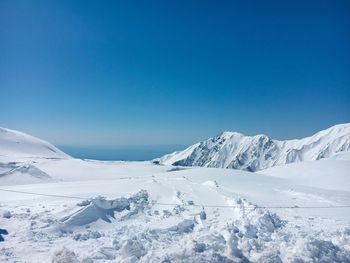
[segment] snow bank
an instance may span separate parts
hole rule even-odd
[[[34,165],[29,163],[17,163],[12,162],[8,163],[0,163],[1,170],[0,175],[0,185],[8,185],[27,184],[52,181],[52,178],[47,174],[38,168]]]
[[[143,210],[146,205],[148,205],[148,201],[149,197],[147,191],[142,190],[134,195],[128,198],[124,197],[112,200],[108,200],[103,197],[99,197],[95,198],[90,201],[86,201],[78,204],[79,206],[83,206],[78,211],[61,219],[61,223],[62,221],[66,227],[75,226],[83,226],[91,223],[101,219],[104,221],[111,223],[111,219],[115,219],[115,212],[121,212],[125,210],[130,210],[130,213],[133,214],[137,213]]]

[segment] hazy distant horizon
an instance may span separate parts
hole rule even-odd
[[[84,159],[91,159],[105,161],[145,161],[153,159],[175,151],[183,150],[189,146],[183,145],[172,145],[137,145],[127,146],[123,145],[109,146],[104,145],[88,146],[57,145],[56,146],[61,150],[75,158]]]

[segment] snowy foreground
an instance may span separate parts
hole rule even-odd
[[[40,146],[33,152],[28,148],[31,156],[18,154],[14,151],[7,155],[0,152],[0,236],[5,239],[0,244],[0,262],[238,262],[350,262],[350,208],[341,206],[350,206],[350,190],[349,186],[350,154],[346,153],[324,160],[292,164],[273,168],[255,173],[228,169],[188,167],[184,168],[154,164],[150,162],[106,162],[74,159],[45,144]],[[56,156],[44,157],[47,150]],[[28,193],[38,193],[43,195],[34,195]]]
[[[16,172],[12,175],[16,180],[21,175],[27,175],[27,184],[11,185],[11,176],[0,179],[1,189],[84,198],[74,199],[5,192],[1,192],[1,227],[10,233],[4,236],[5,242],[0,242],[0,261],[21,262],[152,262],[312,262],[350,262],[350,208],[325,209],[261,208],[256,206],[306,206],[317,207],[350,205],[350,192],[343,189],[328,189],[291,183],[291,180],[240,171],[209,168],[191,168],[179,170],[169,166],[158,166],[145,162],[104,162],[63,159],[51,160],[39,159],[34,161],[26,161],[48,176]],[[349,161],[333,161],[344,162],[349,169]]]

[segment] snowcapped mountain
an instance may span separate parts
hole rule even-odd
[[[43,158],[70,158],[70,156],[61,151],[51,144],[47,142],[29,135],[21,132],[0,127],[0,156],[17,157],[21,157],[26,158],[30,157]]]
[[[345,124],[340,124],[319,132],[311,136],[302,139],[288,140],[284,141],[274,140],[265,135],[248,136],[235,132],[224,132],[216,136],[193,145],[182,151],[169,154],[156,160],[160,163],[170,165],[212,167],[237,169],[251,171],[256,171],[280,165],[297,162],[317,160],[330,157],[340,152],[350,151],[350,123]]]

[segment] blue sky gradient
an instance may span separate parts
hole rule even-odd
[[[0,4],[0,101],[0,126],[21,130],[50,141],[55,144],[71,146],[184,145],[191,144],[226,130],[238,131],[250,135],[264,133],[276,139],[287,139],[303,137],[338,123],[350,122],[350,1],[70,1],[20,1],[2,0]]]

